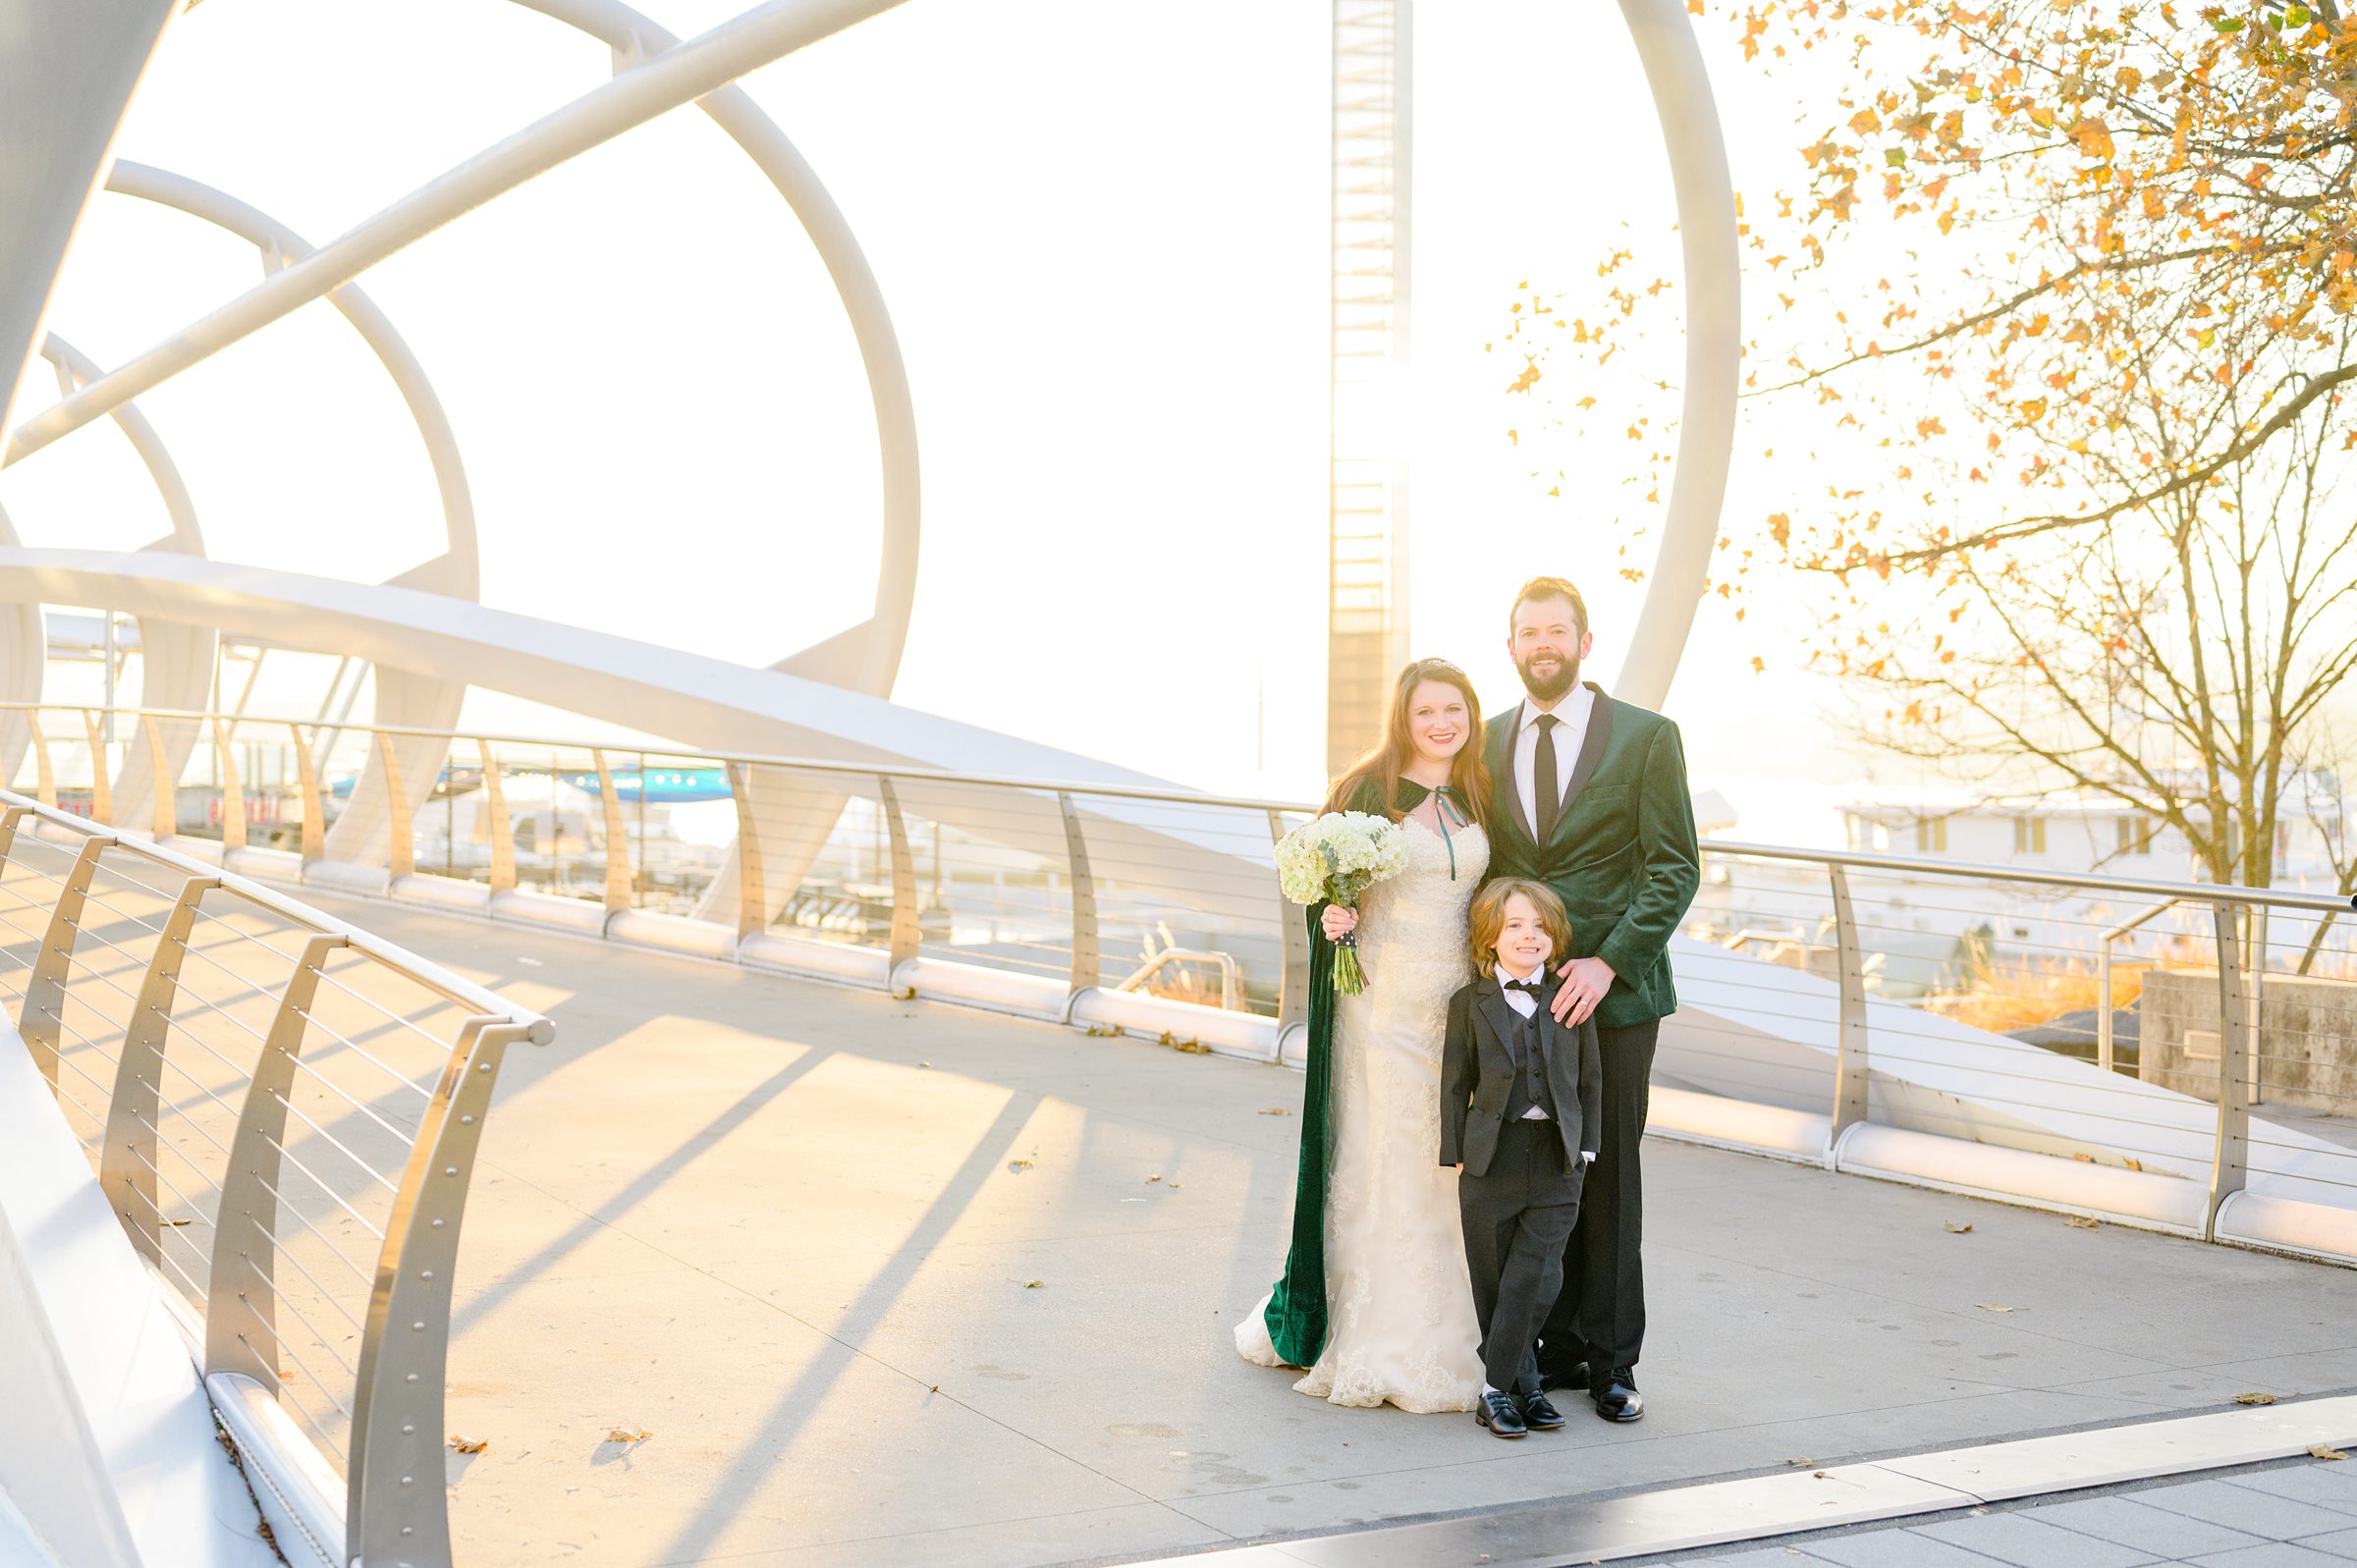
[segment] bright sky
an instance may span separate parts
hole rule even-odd
[[[1330,7],[1317,0],[1205,0],[1178,11],[1137,0],[915,0],[746,81],[830,187],[880,278],[911,373],[925,484],[923,568],[899,700],[1204,785],[1307,795],[1322,782]],[[431,237],[361,280],[424,361],[459,432],[479,514],[487,603],[762,665],[864,617],[875,579],[876,455],[864,384],[850,333],[812,249],[752,165],[691,109],[637,130]],[[1503,432],[1528,412],[1502,390],[1520,361],[1484,353],[1520,283],[1577,294],[1612,242],[1674,277],[1673,219],[1652,103],[1614,7],[1491,0],[1416,13],[1412,617],[1415,648],[1465,664],[1494,705],[1519,695],[1501,642],[1507,596],[1527,574],[1560,571],[1588,586],[1607,684],[1642,590],[1617,580],[1615,547],[1653,511],[1599,461],[1550,502]],[[320,243],[607,76],[606,51],[558,24],[491,0],[211,0],[174,24],[118,150],[223,188]],[[431,475],[405,410],[354,333],[318,303],[141,400],[185,470],[213,555],[365,579],[392,575],[441,549]],[[1798,589],[1755,592],[1747,624],[1706,603],[1670,707],[1685,727],[1696,784],[1722,787],[1756,837],[1824,838],[1823,806],[1860,768],[1813,743],[1825,688],[1779,667]],[[175,212],[102,195],[77,243],[49,325],[103,365],[121,361],[256,280],[252,248]],[[0,498],[27,544],[136,546],[165,531],[153,493],[119,434],[95,426],[0,474]],[[1792,89],[1741,65],[1717,18],[1702,26],[1742,189],[1793,185]],[[736,12],[727,0],[644,0],[661,23],[687,36]],[[1727,515],[1748,527],[1765,510],[1740,461]],[[1634,370],[1675,378],[1679,346],[1666,337]],[[519,706],[477,694],[470,722],[512,726]],[[50,395],[36,373],[19,416]]]

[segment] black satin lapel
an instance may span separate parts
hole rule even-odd
[[[1588,726],[1565,793],[1562,814],[1558,818],[1557,829],[1559,835],[1570,816],[1572,805],[1599,766],[1609,743],[1613,723],[1614,702],[1602,689],[1591,685],[1593,697]]]
[[[1519,1058],[1514,1049],[1516,1014],[1507,1002],[1499,985],[1493,980],[1479,1000],[1480,1009],[1509,1061],[1518,1066]]]

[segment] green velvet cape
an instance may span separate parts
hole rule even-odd
[[[1333,1026],[1336,998],[1333,977],[1334,945],[1323,935],[1322,919],[1326,904],[1322,901],[1306,910],[1310,944],[1306,1058],[1294,1209],[1288,1257],[1263,1315],[1278,1356],[1288,1365],[1308,1368],[1314,1363],[1327,1337],[1328,1314],[1323,1244],[1326,1194],[1333,1140],[1331,1106]]]

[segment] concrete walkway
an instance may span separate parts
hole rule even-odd
[[[2302,1459],[2285,1464],[2241,1469],[2195,1481],[2171,1480],[2141,1487],[2028,1500],[1910,1523],[1793,1538],[1769,1545],[1632,1561],[1727,1568],[2138,1568],[2155,1564],[2188,1564],[2198,1568],[2340,1568],[2357,1559],[2357,1463]]]
[[[1652,1335],[1641,1377],[1652,1413],[1628,1430],[1579,1418],[1563,1433],[1500,1443],[1465,1418],[1332,1409],[1233,1356],[1230,1331],[1279,1269],[1291,1193],[1299,1077],[1246,1063],[386,905],[321,901],[558,1019],[557,1046],[510,1055],[465,1234],[450,1429],[490,1446],[449,1464],[460,1561],[474,1564],[1027,1564],[1119,1559],[1577,1493],[1623,1490],[2220,1407],[2245,1389],[2286,1394],[2357,1388],[2357,1330],[2347,1271],[2162,1238],[1658,1140],[1647,1145]]]

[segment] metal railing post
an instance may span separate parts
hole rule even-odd
[[[247,813],[241,776],[236,763],[230,727],[227,721],[215,717],[212,721],[216,746],[217,774],[221,789],[222,840],[224,854],[247,846]]]
[[[253,1378],[275,1391],[279,1385],[278,1333],[275,1307],[275,1257],[281,1153],[296,1071],[310,1004],[330,954],[350,945],[342,935],[320,934],[307,939],[276,1006],[258,1054],[226,1158],[209,1271],[204,1371],[237,1373]],[[248,1318],[263,1330],[258,1338],[250,1332]]]
[[[293,739],[293,749],[298,761],[302,813],[300,829],[299,859],[304,867],[322,857],[324,841],[324,810],[318,764],[304,738],[301,724],[290,722],[287,727]]]
[[[56,1093],[66,980],[85,899],[101,852],[118,841],[112,834],[94,834],[86,838],[63,881],[37,956],[28,975],[20,1017],[20,1033],[52,1089]]]
[[[30,813],[29,808],[21,805],[0,808],[0,867],[4,867],[14,845],[14,838],[18,825],[23,818]]]
[[[388,819],[388,847],[387,864],[389,879],[396,882],[414,873],[413,818],[394,738],[389,732],[379,730],[376,735],[378,756],[385,784]],[[356,782],[355,798],[359,793]]]
[[[1075,995],[1102,985],[1099,927],[1096,894],[1081,820],[1069,792],[1059,791],[1058,798],[1066,838],[1071,901],[1071,946],[1069,989]]]
[[[738,939],[740,943],[765,931],[769,923],[769,909],[756,821],[751,794],[751,765],[730,761],[726,766],[738,821],[737,849],[739,892]]]
[[[444,1410],[454,1270],[471,1174],[498,1069],[509,1045],[529,1038],[529,1028],[496,1017],[468,1018],[429,1105],[388,1218],[359,1352],[347,1465],[347,1555],[375,1566],[447,1564],[451,1559],[445,1471]]]
[[[902,965],[917,957],[921,942],[921,924],[912,848],[897,794],[889,778],[878,777],[879,804],[887,826],[893,895],[886,982],[888,988],[895,985]]]
[[[1836,1078],[1826,1158],[1827,1169],[1836,1168],[1836,1155],[1844,1132],[1869,1118],[1869,1029],[1862,955],[1845,870],[1837,864],[1828,867],[1835,917],[1839,995],[1839,1021],[1836,1057]]]
[[[140,727],[148,749],[151,780],[151,810],[152,838],[159,842],[172,838],[177,832],[177,779],[169,768],[167,747],[157,718],[151,714],[140,714]]]
[[[592,756],[600,790],[606,847],[602,904],[608,917],[631,907],[634,883],[631,858],[624,819],[605,750],[593,749]],[[642,798],[645,787],[645,775],[642,767],[639,780]]]
[[[36,767],[36,799],[43,805],[56,809],[58,804],[54,767],[46,737],[39,724],[39,714],[36,708],[30,726],[31,741]]]
[[[1287,1030],[1306,1023],[1310,979],[1311,946],[1304,914],[1278,890],[1276,897],[1282,945],[1282,971],[1278,1016],[1280,1039]],[[1288,833],[1282,812],[1271,810],[1267,815],[1273,842],[1282,840]]]
[[[156,1179],[160,1158],[161,1079],[180,969],[186,960],[187,942],[204,892],[220,888],[220,878],[198,876],[187,878],[158,935],[122,1038],[100,1150],[99,1182],[138,1253],[150,1263],[161,1265],[162,1217]]]
[[[2248,1104],[2254,1107],[2264,1104],[2262,1073],[2264,1038],[2264,993],[2267,957],[2268,907],[2263,904],[2250,906],[2249,1052]]]
[[[2248,1141],[2248,1107],[2245,1095],[2250,1036],[2245,1014],[2246,996],[2236,938],[2237,910],[2223,901],[2213,904],[2220,1005],[2217,1127],[2212,1174],[2203,1229],[2203,1240],[2215,1240],[2218,1216],[2226,1198],[2243,1189],[2247,1178]]]
[[[513,891],[518,883],[512,821],[505,803],[501,773],[491,741],[478,740],[485,797],[482,809],[488,816],[486,827],[490,855],[488,885],[491,895]]]
[[[112,785],[109,748],[96,711],[85,709],[83,715],[92,769],[91,820],[113,827]]]

